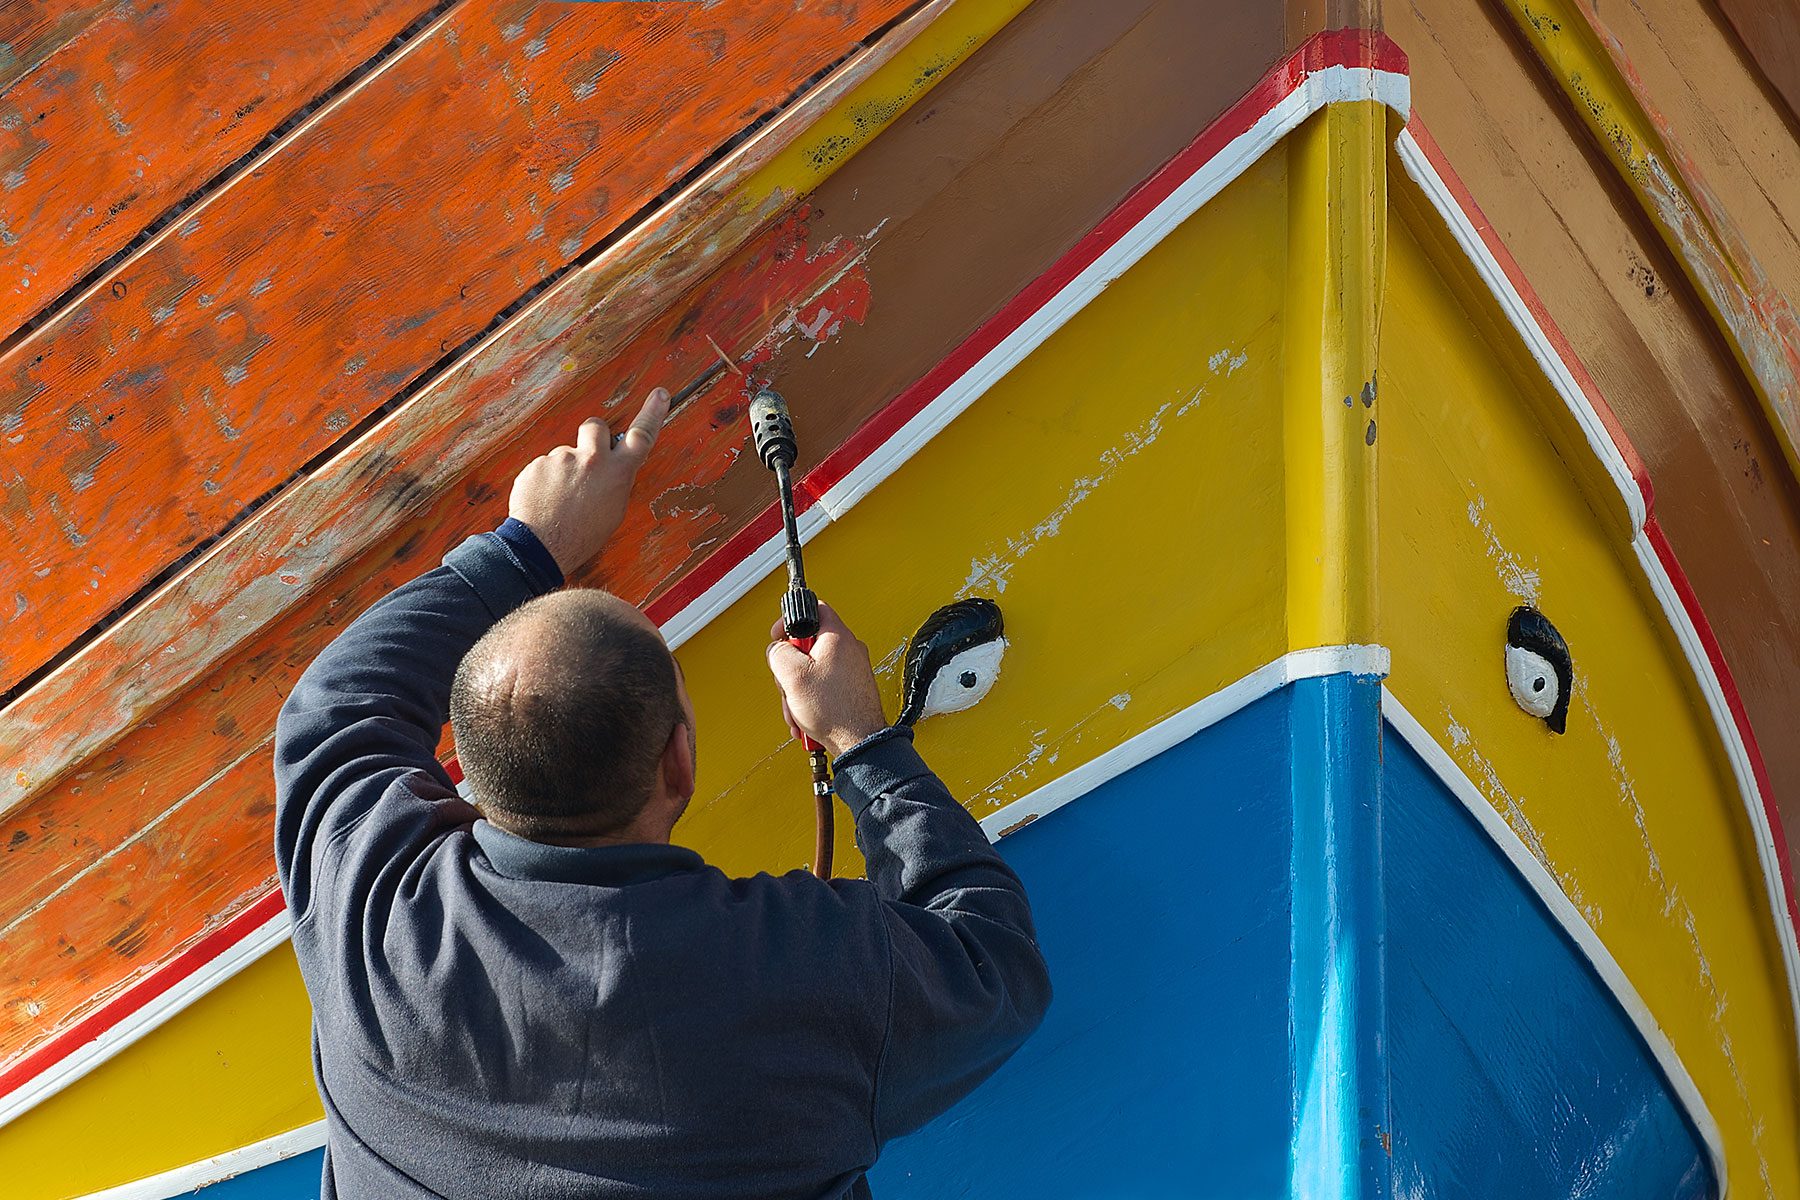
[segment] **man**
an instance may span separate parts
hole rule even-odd
[[[829,609],[810,656],[777,639],[767,651],[791,729],[807,732],[836,755],[839,793],[853,815],[870,878],[822,882],[802,872],[732,880],[668,838],[695,789],[695,717],[678,667],[652,622],[604,591],[555,589],[597,554],[622,521],[632,482],[667,414],[668,394],[658,388],[617,443],[598,419],[517,476],[503,527],[465,540],[435,569],[374,604],[317,658],[286,701],[276,732],[277,856],[298,958],[314,1008],[314,1063],[328,1124],[325,1197],[868,1197],[864,1176],[884,1143],[950,1107],[1005,1060],[1039,1023],[1051,993],[1021,884],[913,749],[909,729],[888,727],[866,649]],[[434,753],[448,716],[475,804],[460,799]]]

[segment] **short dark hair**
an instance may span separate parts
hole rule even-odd
[[[459,759],[476,801],[486,810],[497,810],[506,826],[525,837],[609,833],[631,824],[649,800],[667,740],[683,719],[672,656],[663,640],[622,600],[597,589],[569,589],[536,598],[496,623],[459,663],[451,692],[450,717]]]

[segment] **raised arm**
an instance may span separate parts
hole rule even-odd
[[[913,1130],[949,1108],[998,1068],[1039,1025],[1049,1004],[1051,988],[1022,883],[991,845],[973,817],[957,802],[914,750],[911,728],[888,727],[866,649],[829,608],[821,605],[821,631],[809,656],[781,641],[779,623],[768,651],[791,730],[809,733],[835,755],[838,792],[854,815],[870,881],[882,896],[892,952],[891,1006],[887,1042],[876,1080],[875,1131],[878,1142]]]
[[[456,796],[436,756],[456,668],[467,651],[497,620],[533,597],[561,585],[564,567],[571,570],[592,559],[621,522],[631,485],[667,412],[668,395],[657,388],[617,447],[597,418],[582,424],[574,446],[560,446],[528,465],[514,482],[507,521],[498,531],[472,536],[445,556],[444,564],[394,591],[353,621],[304,672],[282,708],[275,734],[276,864],[289,908],[299,920],[310,914],[316,878],[333,852],[350,837],[402,854],[407,830],[425,830],[431,806]],[[472,810],[460,810],[456,819],[472,819]]]

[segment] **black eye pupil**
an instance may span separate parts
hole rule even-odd
[[[975,687],[978,680],[977,674],[972,671],[964,671],[959,677],[959,682],[964,689],[971,689]]]
[[[1546,680],[1541,676],[1534,679],[1533,687],[1534,692],[1540,692],[1546,687]]]

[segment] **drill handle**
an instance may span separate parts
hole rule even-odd
[[[789,644],[804,653],[810,653],[815,640],[813,636],[797,637],[790,633],[788,640]],[[803,733],[801,739],[804,747],[809,755],[821,752],[822,748],[819,744]]]

